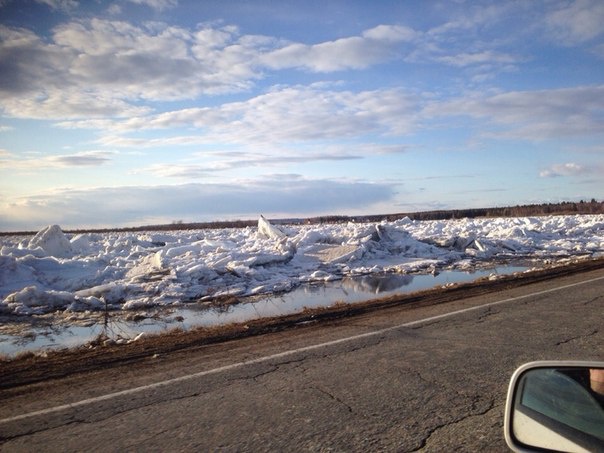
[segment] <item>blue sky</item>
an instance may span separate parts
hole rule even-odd
[[[55,222],[66,228],[139,225],[161,223],[267,217],[301,217],[327,214],[356,215],[598,199],[604,199],[604,2],[599,0],[487,1],[248,1],[124,0],[108,1],[46,0],[0,0],[0,230],[36,229]]]

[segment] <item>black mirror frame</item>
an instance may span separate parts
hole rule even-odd
[[[512,375],[508,389],[506,403],[504,418],[504,433],[506,442],[509,448],[518,453],[544,452],[549,450],[541,448],[532,448],[519,442],[514,436],[512,423],[513,419],[513,414],[515,407],[516,395],[519,380],[527,371],[542,368],[571,368],[576,367],[599,368],[604,368],[604,362],[598,361],[537,361],[527,363],[519,367]]]

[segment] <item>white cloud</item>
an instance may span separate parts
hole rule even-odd
[[[416,39],[416,47],[405,59],[411,62],[420,62],[433,61],[461,68],[472,67],[478,64],[488,65],[492,74],[516,68],[517,64],[526,62],[537,56],[530,55],[535,50],[531,44],[545,39],[556,46],[575,46],[600,38],[604,33],[604,3],[599,0],[549,0],[545,2],[466,2],[458,7],[448,5],[445,16],[447,21],[428,30],[421,35],[421,39]],[[445,5],[440,5],[443,11]]]
[[[255,168],[266,169],[272,167],[286,167],[291,164],[301,164],[315,162],[339,162],[363,159],[377,155],[398,154],[407,152],[407,145],[385,145],[368,143],[364,144],[335,145],[307,146],[302,148],[278,147],[270,149],[263,147],[259,150],[254,150],[248,146],[222,151],[208,151],[194,153],[187,157],[186,162],[154,164],[140,169],[133,172],[134,174],[149,173],[157,177],[170,178],[177,178],[185,180],[196,180],[211,177],[218,172],[224,172],[235,169],[248,168]]]
[[[98,166],[111,161],[111,156],[113,153],[102,151],[90,151],[88,152],[84,152],[68,155],[64,155],[52,156],[47,158],[49,163],[62,167]]]
[[[572,45],[588,41],[597,37],[604,33],[604,3],[600,0],[575,0],[570,2],[560,2],[560,6],[555,10],[547,14],[545,21],[546,25],[557,41],[563,44]]]
[[[202,95],[239,92],[250,88],[255,81],[265,76],[264,69],[302,68],[318,72],[328,72],[346,69],[359,69],[394,58],[399,54],[399,45],[412,39],[415,33],[406,27],[383,25],[365,31],[362,35],[309,45],[284,42],[273,37],[241,34],[235,26],[207,27],[195,31],[156,22],[138,26],[127,22],[94,18],[64,23],[54,28],[50,39],[43,39],[32,31],[0,25],[0,106],[7,115],[22,118],[85,119],[119,116],[137,116],[149,109],[138,105],[139,100],[152,101],[195,99]]]
[[[28,30],[20,28],[11,28],[0,24],[0,91],[7,95],[23,95],[29,91],[31,86],[36,84],[36,79],[51,76],[49,69],[58,66],[63,56],[62,50],[56,46],[46,44],[34,33]]]
[[[170,178],[192,179],[194,180],[204,178],[213,170],[209,165],[189,164],[154,164],[148,167],[137,170],[134,173],[149,173],[159,177]]]
[[[53,40],[57,45],[77,51],[79,57],[85,56],[92,57],[105,56],[111,54],[130,56],[143,55],[157,53],[159,58],[167,54],[172,58],[185,58],[188,52],[187,41],[192,38],[191,33],[182,28],[150,23],[143,27],[133,25],[127,22],[94,19],[84,22],[72,22],[56,27],[53,34]]]
[[[208,143],[208,140],[202,135],[196,135],[180,136],[156,138],[145,138],[125,137],[121,135],[106,135],[98,140],[98,144],[105,146],[125,148],[148,148],[170,146],[176,146],[199,145]]]
[[[499,23],[511,14],[518,14],[517,8],[523,8],[522,2],[517,3],[505,2],[496,2],[492,4],[487,4],[475,2],[471,2],[466,4],[456,12],[451,14],[452,17],[445,23],[429,30],[428,34],[436,37],[445,36],[461,32],[465,35],[472,32],[478,28],[485,29]]]
[[[44,4],[55,10],[70,11],[78,7],[80,3],[76,0],[35,0],[37,3]]]
[[[8,157],[2,163],[3,168],[7,169],[28,170],[32,170],[48,168],[85,167],[104,165],[111,161],[114,153],[107,151],[87,151],[72,154],[58,155],[54,155],[42,157],[29,158],[17,157],[13,154],[8,153],[4,154],[0,153],[0,157]]]
[[[394,195],[393,189],[387,184],[374,184],[352,181],[310,180],[299,177],[288,178],[285,185],[283,176],[256,181],[240,181],[227,184],[192,184],[169,186],[141,187],[115,187],[84,190],[66,189],[21,199],[0,207],[4,214],[0,219],[0,229],[5,231],[28,228],[38,228],[49,224],[58,223],[64,227],[142,225],[161,222],[168,223],[175,219],[198,221],[243,217],[254,218],[260,214],[271,215],[311,215],[362,212],[374,204],[391,200]]]
[[[314,152],[309,152],[291,156],[291,151],[285,150],[281,153],[276,150],[272,153],[250,152],[249,150],[244,153],[235,151],[224,153],[197,153],[199,159],[202,163],[170,164],[154,164],[135,173],[147,172],[160,177],[169,177],[189,179],[197,179],[206,177],[212,173],[234,169],[255,167],[264,169],[268,167],[299,163],[323,161],[339,161],[360,159],[364,157],[360,154],[346,153],[328,150],[324,150],[320,153]]]
[[[44,38],[29,30],[0,25],[0,106],[5,115],[22,118],[87,119],[140,116],[149,110],[149,103],[166,100],[193,100],[206,95],[242,92],[253,87],[257,81],[268,76],[267,70],[296,69],[319,73],[359,69],[401,58],[411,62],[436,62],[474,72],[472,80],[479,83],[489,80],[500,71],[508,71],[527,59],[504,50],[513,40],[490,35],[498,26],[530,8],[521,2],[487,5],[471,5],[458,9],[458,17],[423,33],[401,25],[381,24],[355,35],[312,44],[285,41],[276,37],[244,34],[235,26],[207,25],[199,29],[191,29],[154,22],[141,25],[117,20],[87,19],[68,21],[54,28],[50,36]],[[547,27],[570,41],[588,40],[600,35],[604,21],[604,4],[596,0],[577,0],[550,11],[543,20]],[[160,11],[176,6],[176,0],[129,0]],[[38,0],[57,8],[76,7],[75,0]],[[476,39],[480,32],[492,39]]]
[[[604,86],[588,86],[560,89],[529,91],[515,91],[486,96],[482,95],[441,102],[435,102],[424,110],[426,117],[435,117],[464,115],[485,120],[500,129],[496,132],[484,133],[502,137],[535,140],[554,138],[590,135],[600,135],[604,132],[601,126],[604,121],[603,111],[601,107],[604,103]]]
[[[107,9],[107,13],[110,15],[118,15],[122,13],[122,8],[119,4],[116,3],[110,4]]]
[[[294,43],[267,53],[261,57],[261,62],[272,69],[295,68],[304,68],[314,72],[329,72],[350,69],[361,69],[393,59],[401,54],[400,43],[412,41],[416,36],[415,32],[410,28],[399,26],[381,25],[374,28],[367,30],[360,36],[349,37],[313,45]]]
[[[540,177],[545,178],[557,177],[566,176],[577,176],[586,174],[591,173],[589,169],[579,164],[570,162],[572,163],[554,164],[549,168],[540,172]]]
[[[132,3],[140,5],[144,5],[161,12],[162,11],[176,7],[178,4],[178,0],[126,0]]]
[[[0,101],[0,105],[8,116],[16,118],[38,119],[83,118],[125,117],[141,115],[150,112],[149,107],[139,107],[132,105],[127,102],[108,95],[92,91],[86,92],[68,88],[64,89],[49,86],[38,93],[25,94],[21,96],[8,96]]]
[[[313,86],[307,87],[295,86],[291,87],[278,87],[273,90],[245,101],[228,103],[212,108],[192,108],[114,122],[111,127],[112,135],[107,135],[99,141],[104,145],[128,147],[135,146],[144,147],[186,144],[276,145],[297,143],[330,142],[341,140],[362,140],[368,135],[387,136],[405,135],[414,129],[419,106],[417,97],[399,89],[387,89],[357,92],[328,90]],[[180,128],[197,128],[198,135],[146,139],[126,136],[129,132],[147,129]],[[62,123],[62,127],[88,126],[89,122],[81,123]]]
[[[115,126],[116,121],[111,119],[85,119],[83,120],[73,120],[59,121],[53,124],[54,126],[65,129],[99,129],[97,130],[105,129],[109,130]]]
[[[248,88],[252,80],[260,76],[252,67],[255,49],[227,45],[198,57],[194,55],[200,44],[196,35],[182,28],[151,24],[141,27],[125,22],[94,19],[87,21],[65,23],[55,28],[50,40],[43,40],[31,31],[0,26],[0,106],[7,115],[22,118],[64,118],[68,119],[139,115],[149,110],[135,104],[141,99],[152,101],[196,98],[200,95],[239,91]],[[239,36],[228,35],[235,41]]]
[[[531,15],[527,4],[520,2],[497,2],[487,5],[483,2],[470,2],[458,7],[447,8],[446,14],[447,22],[436,26],[422,33],[416,33],[419,37],[414,41],[415,47],[405,57],[405,61],[416,64],[434,63],[446,65],[460,70],[467,80],[480,84],[492,79],[502,72],[514,71],[520,63],[527,61],[528,57],[521,53],[527,48],[517,43],[525,38],[526,28],[520,28],[518,22],[530,21]],[[500,36],[501,28],[509,24],[513,21],[514,35]]]
[[[142,114],[148,109],[133,106],[109,91],[101,91],[98,86],[88,84],[84,87],[70,72],[70,66],[77,57],[76,52],[68,47],[45,43],[36,35],[28,30],[11,28],[0,25],[0,105],[6,115],[22,118],[65,118],[86,116],[91,117]]]
[[[482,52],[468,53],[459,53],[461,54],[438,57],[437,60],[452,66],[463,67],[472,65],[489,64],[512,64],[518,62],[518,58],[511,55],[492,51],[480,51]]]
[[[377,41],[397,43],[400,42],[410,42],[418,38],[418,33],[411,28],[398,25],[379,25],[371,29],[367,30],[362,33],[363,37]]]

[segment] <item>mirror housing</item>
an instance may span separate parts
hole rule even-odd
[[[577,452],[604,451],[604,362],[568,361],[539,361],[525,364],[516,370],[511,379],[507,396],[504,423],[505,438],[509,447],[516,452],[554,451]]]

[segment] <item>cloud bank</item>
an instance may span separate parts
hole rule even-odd
[[[0,221],[0,230],[17,230],[29,228],[40,228],[49,224],[59,224],[65,227],[135,225],[166,223],[176,220],[207,220],[243,218],[254,218],[260,214],[269,215],[282,215],[288,213],[304,216],[357,212],[367,209],[373,204],[390,201],[394,195],[394,189],[386,184],[374,184],[356,181],[311,180],[294,175],[276,176],[262,180],[234,182],[230,184],[189,184],[165,186],[112,187],[85,190],[65,189],[13,202],[2,209],[7,213]]]

